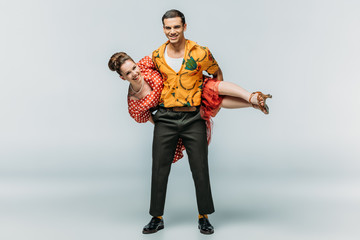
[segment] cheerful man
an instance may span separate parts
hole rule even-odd
[[[199,217],[198,226],[202,234],[211,234],[215,231],[210,223],[207,214],[214,213],[214,208],[211,191],[208,166],[208,147],[205,121],[201,118],[199,110],[201,102],[201,96],[203,84],[203,70],[222,81],[222,73],[217,63],[208,49],[192,41],[185,39],[184,33],[187,27],[184,16],[180,11],[172,9],[166,12],[162,17],[163,29],[168,41],[153,52],[152,58],[164,81],[164,86],[160,98],[158,111],[152,117],[155,124],[154,133],[151,193],[150,214],[154,218],[143,228],[143,233],[153,233],[164,228],[163,216],[168,178],[174,153],[180,137],[186,149],[195,186]]]

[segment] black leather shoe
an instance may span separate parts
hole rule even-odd
[[[142,232],[143,234],[147,234],[154,233],[164,228],[164,223],[163,219],[157,218],[158,217],[153,217],[149,223],[144,227]]]
[[[214,233],[214,229],[213,227],[207,218],[203,217],[199,219],[198,224],[199,222],[198,228],[199,228],[201,233],[204,234],[212,234]]]

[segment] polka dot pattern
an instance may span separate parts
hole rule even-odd
[[[182,140],[183,139],[179,138],[176,148],[173,160],[173,164],[174,163],[181,159],[184,155],[183,154],[184,149],[185,151],[185,146],[183,145]]]
[[[130,95],[128,93],[128,108],[130,116],[136,121],[140,123],[144,123],[148,121],[150,117],[150,113],[149,109],[158,105],[159,98],[163,87],[163,81],[159,72],[155,70],[155,66],[150,57],[146,56],[137,63],[143,76],[145,81],[149,84],[152,90],[148,95],[143,98],[138,100],[130,99]]]
[[[146,56],[137,63],[143,76],[145,81],[149,84],[152,90],[148,95],[143,98],[138,100],[130,99],[129,94],[128,95],[128,110],[130,115],[135,121],[139,123],[143,123],[147,122],[150,118],[151,114],[150,113],[150,108],[157,107],[159,100],[163,87],[163,80],[160,74],[156,69],[154,64],[152,60],[149,56]],[[183,157],[183,153],[182,153],[185,149],[181,139],[179,139],[175,152],[173,162],[177,161]]]

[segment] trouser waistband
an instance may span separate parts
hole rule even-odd
[[[159,109],[163,109],[167,111],[176,112],[195,112],[199,110],[200,106],[191,106],[189,107],[170,107],[172,108],[159,107]]]

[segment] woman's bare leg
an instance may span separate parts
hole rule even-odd
[[[230,109],[241,108],[250,107],[253,105],[249,103],[248,102],[241,98],[229,96],[225,96],[222,101],[221,105],[219,105],[223,108],[227,108]]]
[[[251,93],[246,90],[238,85],[231,82],[221,81],[218,86],[218,91],[220,96],[221,95],[230,96],[242,99],[248,102],[249,99],[251,95]],[[261,104],[262,105],[265,103],[262,101],[259,103],[257,100],[257,95],[259,94],[254,94],[252,98],[251,99],[251,103],[257,105]]]

